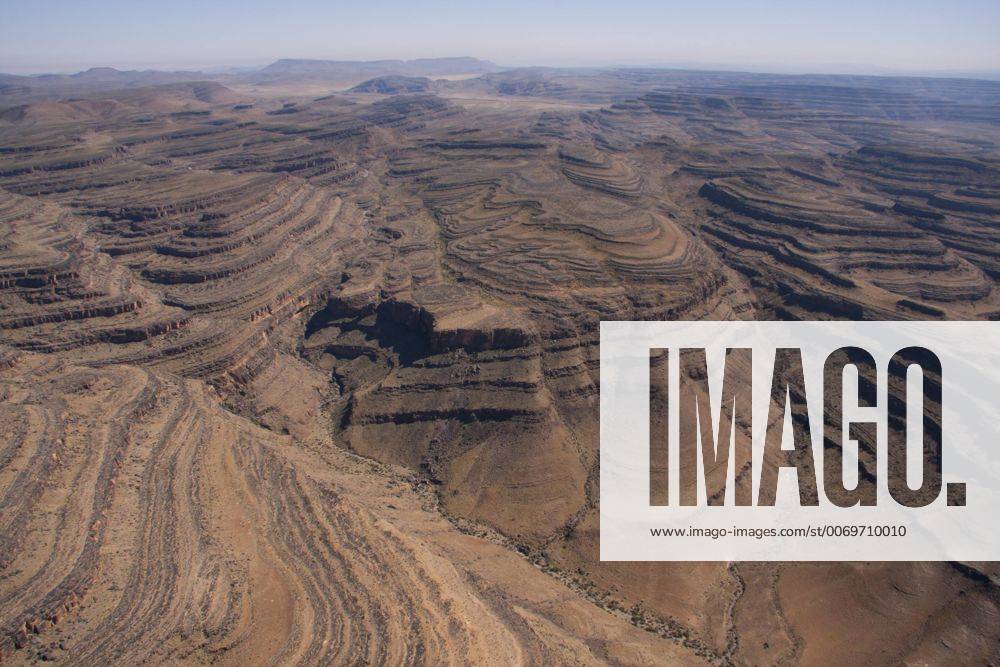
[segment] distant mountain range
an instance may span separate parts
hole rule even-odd
[[[14,104],[54,98],[88,94],[98,91],[160,85],[201,80],[211,80],[229,85],[236,84],[269,85],[279,83],[313,82],[338,87],[350,87],[370,79],[382,77],[441,77],[486,74],[504,69],[491,62],[469,57],[449,57],[403,60],[349,61],[297,59],[281,59],[262,68],[239,72],[164,71],[154,70],[120,70],[110,67],[96,67],[74,74],[13,75],[0,73],[0,102]]]
[[[491,62],[469,57],[440,58],[407,60],[344,61],[295,59],[281,59],[247,76],[260,80],[265,80],[271,77],[292,78],[322,78],[364,75],[367,78],[396,75],[421,76],[443,76],[461,74],[480,74],[498,71],[502,68]]]
[[[0,109],[48,101],[102,98],[113,91],[184,84],[221,84],[240,92],[241,86],[272,87],[306,84],[303,90],[310,88],[381,94],[408,94],[460,88],[494,94],[520,96],[576,97],[580,89],[587,89],[589,102],[600,103],[623,98],[650,85],[671,88],[692,86],[707,93],[769,98],[780,88],[786,99],[794,92],[798,101],[808,106],[823,98],[823,108],[844,106],[843,100],[837,102],[832,88],[865,89],[874,88],[906,97],[916,94],[941,103],[960,103],[990,107],[985,113],[994,115],[1000,94],[997,81],[936,77],[806,74],[793,75],[746,72],[665,69],[652,67],[566,68],[537,67],[509,69],[471,56],[404,60],[349,61],[345,60],[283,59],[255,69],[192,71],[121,70],[110,67],[96,67],[73,74],[12,75],[0,73]],[[600,86],[582,85],[582,80],[606,82],[608,73],[617,81],[615,90]],[[439,81],[444,79],[472,77],[474,81]],[[177,98],[177,91],[155,93]],[[205,101],[184,93],[194,103]]]

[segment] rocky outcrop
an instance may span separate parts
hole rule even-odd
[[[768,664],[813,659],[840,663],[996,661],[989,568],[922,564],[615,564],[597,559],[599,324],[602,320],[998,318],[997,140],[983,116],[997,98],[984,82],[882,81],[641,70],[567,72],[544,69],[433,83],[434,94],[398,94],[388,88],[279,103],[265,96],[240,105],[210,86],[113,95],[111,108],[0,122],[0,650],[18,663],[47,657],[68,662],[401,663],[416,662]],[[943,118],[931,133],[893,118]],[[835,625],[848,644],[811,630]],[[315,64],[285,63],[271,73],[307,70]]]
[[[351,88],[348,92],[359,93],[370,93],[390,95],[424,93],[430,89],[431,80],[425,77],[389,76],[384,76],[367,80]]]

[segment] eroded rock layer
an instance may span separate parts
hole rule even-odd
[[[200,81],[14,105],[0,114],[0,612],[0,654],[16,662],[202,661],[300,663],[554,663],[988,662],[997,659],[998,572],[990,564],[603,564],[597,559],[598,323],[603,319],[971,319],[1000,317],[1000,170],[996,111],[1000,86],[983,82],[788,80],[745,75],[531,70],[449,82],[383,76],[350,92],[276,99]]]
[[[461,534],[434,510],[435,501],[404,472],[361,461],[332,446],[294,447],[289,436],[279,435],[219,408],[217,393],[203,383],[123,365],[94,369],[6,350],[3,391],[2,566],[0,649],[13,658],[39,657],[83,664],[150,661],[333,663],[583,662],[652,660],[665,655],[690,661],[695,654],[662,639],[658,640],[585,602],[508,550]]]

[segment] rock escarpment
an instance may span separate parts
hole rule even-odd
[[[154,661],[646,663],[705,661],[722,664],[824,659],[847,661],[996,659],[996,571],[983,564],[617,564],[597,560],[598,324],[603,319],[999,318],[997,140],[988,108],[997,93],[984,84],[883,83],[853,82],[849,91],[717,74],[541,71],[491,75],[413,95],[397,89],[238,104],[211,86],[180,106],[144,89],[61,105],[54,114],[0,113],[0,410],[0,652],[16,660]],[[922,85],[959,100],[935,107]],[[944,124],[927,130],[914,117]]]

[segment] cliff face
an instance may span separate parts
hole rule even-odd
[[[838,81],[836,90],[683,74],[620,72],[555,73],[545,70],[453,82],[433,95],[381,88],[278,105],[194,83],[0,113],[0,578],[0,653],[23,662],[38,656],[82,662],[192,660],[333,662],[727,663],[996,660],[997,572],[985,564],[622,564],[597,561],[598,325],[602,319],[1000,318],[998,153],[991,92],[978,82],[944,106],[892,79],[882,92]],[[906,120],[920,114],[943,122],[931,132]]]

